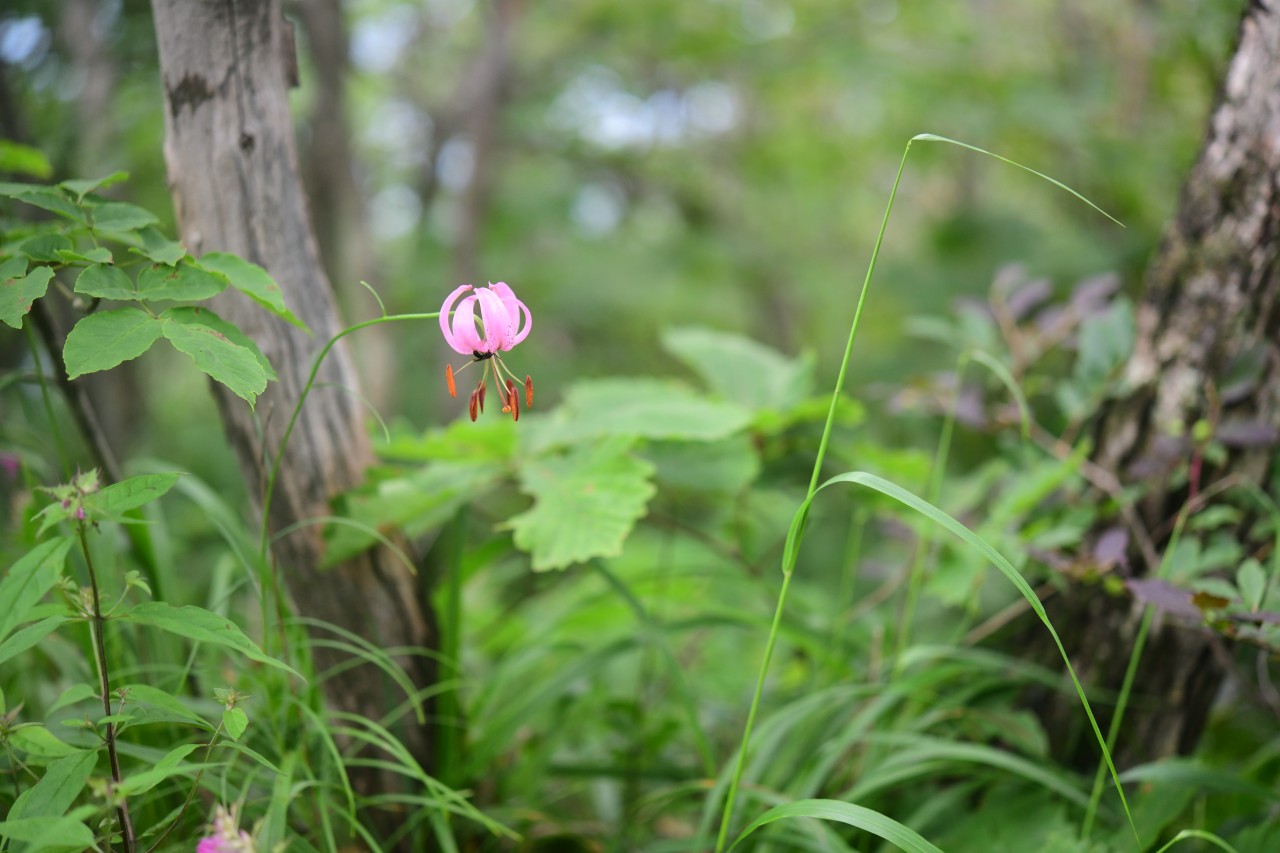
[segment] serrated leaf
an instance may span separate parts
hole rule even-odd
[[[198,301],[210,298],[225,289],[226,283],[223,279],[207,272],[188,261],[173,265],[153,264],[145,266],[138,274],[135,298],[156,301]]]
[[[131,308],[94,313],[81,319],[67,336],[63,356],[69,378],[73,379],[80,375],[109,369],[144,354],[162,334],[164,324],[144,311]]]
[[[42,818],[61,817],[71,806],[85,785],[96,764],[97,756],[94,752],[86,751],[50,762],[45,774],[35,785],[22,792],[14,802],[6,819],[12,821],[28,818]]]
[[[224,730],[232,740],[238,741],[248,728],[248,717],[244,710],[239,707],[225,709],[223,716],[223,722]]]
[[[53,276],[53,270],[46,266],[38,266],[22,277],[0,281],[0,320],[16,329],[21,328],[24,316],[32,309],[35,300],[43,297]]]
[[[164,319],[171,319],[188,325],[202,325],[222,335],[232,342],[249,350],[262,368],[268,381],[276,381],[277,376],[269,361],[254,341],[234,325],[224,320],[210,309],[202,306],[180,306],[165,310],[160,316]]]
[[[47,541],[36,546],[14,564],[0,582],[0,639],[6,638],[27,616],[30,611],[57,582],[61,574],[66,556],[72,544],[72,539],[60,538]]]
[[[179,243],[168,239],[156,227],[145,227],[134,233],[137,242],[131,250],[157,263],[171,266],[176,264],[187,255],[186,249]]]
[[[227,618],[195,606],[175,607],[162,602],[146,602],[136,606],[127,614],[115,618],[120,621],[127,621],[152,627],[199,642],[216,645],[239,653],[250,659],[279,669],[301,678],[297,672],[282,662],[267,655]]]
[[[262,306],[293,325],[306,330],[306,325],[285,306],[282,292],[278,284],[264,268],[229,253],[211,252],[202,256],[197,262],[202,266],[224,277],[234,287]]]
[[[812,357],[792,358],[748,338],[705,328],[683,327],[667,330],[662,336],[663,347],[682,361],[701,377],[709,389],[718,395],[753,410],[784,410],[799,402],[812,393],[814,364]]]
[[[61,182],[59,186],[74,194],[81,200],[85,194],[128,180],[129,174],[125,171],[116,171],[106,176],[96,179],[74,179]]]
[[[195,771],[191,767],[182,765],[182,760],[199,748],[200,744],[184,744],[173,749],[158,761],[152,768],[132,775],[123,780],[116,789],[122,796],[133,796],[147,792],[163,781],[173,776]]]
[[[49,634],[68,621],[68,617],[60,616],[51,616],[18,630],[2,642],[0,642],[0,663],[36,645]]]
[[[89,209],[93,229],[112,233],[135,231],[144,227],[156,225],[159,220],[154,214],[139,206],[124,202],[104,202]]]
[[[163,334],[177,349],[189,355],[198,368],[248,402],[252,407],[258,395],[264,391],[267,383],[267,374],[252,351],[231,341],[226,335],[204,323],[189,323],[170,317],[163,321]]]
[[[135,300],[141,298],[132,281],[124,272],[113,266],[102,263],[87,266],[77,278],[74,287],[75,292],[96,297],[119,300]]]
[[[630,454],[630,440],[613,437],[595,445],[580,446],[565,455],[529,459],[518,472],[522,491],[534,497],[533,508],[510,519],[516,545],[532,555],[534,570],[562,568],[597,557],[616,556],[637,520],[645,514],[647,503],[656,490],[651,482],[653,465]]]
[[[36,817],[0,821],[0,836],[27,843],[26,851],[66,850],[77,851],[95,849],[94,833],[82,822],[69,817]]]
[[[59,251],[72,250],[74,246],[71,240],[62,234],[45,232],[37,234],[23,241],[17,246],[17,250],[33,260],[43,262],[57,262]]]

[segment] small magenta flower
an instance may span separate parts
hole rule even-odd
[[[456,397],[455,373],[476,362],[488,362],[494,379],[503,399],[503,412],[511,414],[514,420],[519,419],[519,386],[523,385],[527,407],[533,404],[533,384],[530,375],[521,383],[498,354],[510,350],[526,338],[531,328],[531,312],[515,295],[507,284],[500,282],[485,288],[475,288],[471,285],[463,285],[455,289],[444,301],[439,316],[441,330],[446,341],[455,351],[472,358],[456,371],[451,364],[446,366],[446,380],[450,395]],[[484,375],[470,397],[469,412],[472,422],[483,411],[486,392]],[[474,312],[478,304],[480,311],[479,319]],[[475,291],[469,295],[459,299],[466,291]]]
[[[234,806],[229,810],[218,804],[215,811],[212,827],[212,834],[201,839],[197,846],[196,853],[256,853],[252,837],[247,832],[238,829],[238,817]]]

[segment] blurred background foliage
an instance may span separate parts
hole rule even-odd
[[[549,403],[572,377],[672,372],[675,366],[658,345],[662,328],[692,322],[740,332],[787,352],[817,352],[823,386],[829,380],[903,144],[914,133],[929,131],[968,141],[1054,174],[1126,222],[1123,230],[1018,173],[951,149],[927,147],[913,155],[869,306],[872,318],[854,361],[854,388],[931,369],[936,352],[903,339],[902,319],[987,290],[999,265],[1019,259],[1063,288],[1083,276],[1117,269],[1132,292],[1200,141],[1210,99],[1231,45],[1240,2],[1061,2],[1057,0],[907,3],[890,0],[670,0],[564,3],[360,0],[297,4],[301,86],[294,93],[301,145],[328,267],[352,322],[377,310],[357,281],[373,283],[393,312],[432,310],[456,280],[508,280],[534,311],[537,334],[518,359]],[[50,155],[59,177],[129,169],[131,199],[161,211],[170,209],[163,175],[161,94],[148,6],[143,2],[16,0],[0,20],[0,41],[12,103],[30,138]],[[437,338],[421,328],[401,328],[382,346],[365,345],[366,380],[380,409],[420,424],[447,419]]]
[[[393,312],[432,311],[458,282],[508,281],[533,312],[534,334],[506,361],[537,380],[537,411],[565,402],[553,421],[467,425],[423,437],[422,430],[466,415],[444,392],[445,349],[432,324],[388,324],[353,337],[368,395],[392,428],[373,487],[420,476],[431,501],[395,522],[430,538],[458,506],[520,467],[511,460],[577,415],[590,436],[609,435],[579,380],[625,376],[679,377],[750,409],[758,391],[743,365],[697,359],[702,325],[774,347],[799,388],[776,408],[791,421],[757,420],[714,445],[653,441],[638,448],[659,489],[621,555],[562,575],[530,574],[528,559],[493,529],[529,505],[506,478],[463,514],[432,557],[464,577],[467,756],[451,783],[474,784],[484,809],[533,834],[640,840],[687,837],[714,818],[704,785],[734,748],[772,605],[781,540],[802,495],[822,415],[802,398],[829,389],[903,145],[914,133],[933,132],[978,145],[1060,178],[1125,222],[1123,229],[1026,174],[949,146],[913,147],[859,337],[833,462],[871,469],[923,494],[943,407],[910,399],[933,388],[911,378],[954,369],[957,345],[999,333],[972,305],[1014,261],[1020,282],[1044,279],[1059,302],[1104,272],[1132,299],[1197,149],[1244,1],[973,0],[959,4],[890,0],[580,0],[558,3],[511,0],[318,0],[294,3],[301,85],[292,96],[321,251],[350,323],[378,313],[367,280]],[[897,815],[951,850],[989,851],[997,828],[1020,850],[1075,837],[1063,801],[1079,802],[1084,787],[1047,760],[1050,737],[1013,698],[1055,675],[969,645],[994,632],[1016,595],[958,549],[942,548],[914,640],[951,646],[885,647],[901,616],[897,600],[918,522],[884,512],[889,502],[861,495],[857,503],[825,497],[816,510],[749,778],[759,808],[774,791],[845,796]],[[136,0],[11,0],[0,15],[6,122],[51,157],[56,179],[130,171],[117,194],[164,214],[163,108],[148,4]],[[961,410],[946,501],[1022,567],[1036,548],[1059,548],[1094,523],[1097,508],[1071,506],[1080,456],[1054,460],[968,427]],[[134,455],[174,459],[232,508],[243,491],[205,388],[185,366],[144,358],[145,381],[165,388],[132,411],[124,437]],[[190,570],[181,580],[220,604],[240,583],[226,554],[198,547],[218,539],[198,503],[169,506],[165,534]],[[1248,710],[1210,731],[1215,760],[1274,775],[1275,744],[1249,764],[1260,726]],[[1188,806],[1194,784],[1153,781],[1136,802],[1151,838]],[[996,752],[959,754],[934,736],[1006,747],[1042,765],[1012,768]],[[354,494],[347,509],[376,523],[405,506]],[[457,458],[474,467],[463,486],[446,466],[405,474],[405,466]],[[9,443],[38,445],[38,428],[4,418]],[[1222,799],[1196,802],[1204,826],[1233,811]],[[1115,812],[1097,849],[1128,848]],[[840,749],[873,731],[854,765],[839,764]],[[896,666],[896,690],[880,698],[869,687]],[[985,801],[999,827],[969,817]],[[1055,394],[1054,378],[1035,377],[1043,400]],[[931,771],[938,784],[905,785],[902,780]],[[961,764],[971,776],[953,786],[943,778]]]

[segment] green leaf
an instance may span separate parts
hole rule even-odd
[[[248,723],[248,717],[244,710],[239,707],[225,709],[223,716],[224,731],[234,740],[238,741],[247,729]]]
[[[1079,333],[1079,353],[1074,369],[1074,379],[1087,389],[1092,390],[1103,384],[1128,361],[1132,351],[1135,332],[1135,322],[1132,307],[1128,301],[1121,297],[1105,311],[1086,319],[1082,324]]]
[[[8,280],[21,278],[27,271],[28,260],[26,256],[20,254],[4,258],[0,262],[0,283],[7,283]]]
[[[642,378],[597,380],[578,383],[567,391],[564,404],[550,417],[531,420],[523,438],[534,452],[557,446],[582,443],[605,435],[693,441],[712,441],[724,438],[745,428],[752,418],[750,412],[735,403],[708,399],[677,383]]]
[[[84,224],[84,216],[79,207],[57,188],[40,185],[16,183],[0,183],[0,196],[9,197],[60,215],[79,223]]]
[[[747,826],[729,849],[733,850],[749,835],[760,827],[786,818],[812,818],[836,822],[855,827],[881,838],[907,853],[943,853],[940,849],[906,826],[880,813],[867,808],[839,801],[822,799],[808,799],[785,804],[770,809]]]
[[[217,645],[237,652],[252,660],[283,670],[302,679],[301,675],[282,662],[265,654],[233,623],[224,617],[195,606],[174,607],[162,602],[146,602],[136,606],[127,614],[116,617],[118,621],[128,621],[152,627],[199,642]]]
[[[67,537],[47,541],[36,546],[13,565],[0,583],[0,639],[6,638],[26,617],[29,612],[57,582],[61,574],[66,556],[73,542]]]
[[[191,723],[203,729],[212,731],[215,727],[176,697],[164,691],[146,684],[131,684],[123,687],[131,711],[140,723],[177,722]]]
[[[180,306],[168,309],[160,315],[162,319],[170,319],[184,324],[204,326],[223,336],[233,343],[249,350],[262,368],[268,381],[275,381],[277,376],[269,361],[254,341],[234,325],[224,320],[210,309],[202,306]]]
[[[146,227],[135,232],[136,243],[131,250],[157,263],[171,266],[176,264],[187,255],[186,249],[179,243],[168,239],[156,227]]]
[[[1251,612],[1255,612],[1261,609],[1266,592],[1267,578],[1265,571],[1255,558],[1249,558],[1240,567],[1237,573],[1236,583],[1244,606]]]
[[[113,256],[111,251],[105,247],[98,246],[87,249],[83,252],[71,250],[58,250],[56,254],[59,261],[68,264],[82,263],[91,264],[113,264]]]
[[[753,410],[784,410],[796,404],[812,393],[814,361],[811,356],[795,359],[789,358],[777,351],[745,337],[698,327],[681,327],[667,330],[662,337],[663,346],[700,376],[710,390],[718,395]]]
[[[131,279],[122,271],[115,267],[104,263],[87,266],[77,278],[74,287],[75,292],[96,297],[119,300],[134,300],[142,298],[136,289]]]
[[[0,644],[0,663],[36,645],[49,634],[68,621],[68,617],[58,616],[51,616],[18,630]]]
[[[530,459],[519,469],[521,489],[534,497],[534,507],[509,520],[516,545],[532,554],[534,570],[561,568],[597,557],[616,556],[636,521],[645,514],[647,503],[656,490],[650,481],[654,466],[629,452],[630,440],[613,437],[598,444],[578,447],[565,455]]]
[[[200,744],[186,744],[174,748],[149,769],[125,778],[117,788],[118,792],[125,796],[133,796],[147,792],[163,781],[173,776],[195,771],[192,767],[182,765],[183,759],[199,748]]]
[[[121,363],[138,357],[147,351],[162,334],[164,324],[145,312],[134,308],[123,308],[115,310],[95,313],[81,319],[68,335],[64,348],[63,358],[70,378],[115,367]]]
[[[170,316],[163,320],[163,334],[176,348],[190,356],[198,368],[253,406],[257,396],[266,389],[267,374],[253,351],[235,343],[224,334],[203,322],[183,322],[187,318]]]
[[[54,274],[49,266],[38,266],[22,277],[0,281],[0,320],[16,329],[21,328],[24,316],[32,309],[35,300],[43,297]]]
[[[738,434],[717,442],[652,442],[641,454],[655,465],[657,480],[663,484],[694,491],[734,494],[742,490],[759,476],[761,466],[759,457],[748,435]]]
[[[89,699],[98,699],[99,695],[96,689],[87,683],[78,683],[67,688],[47,711],[50,716],[56,711]]]
[[[110,485],[86,499],[86,504],[90,509],[113,516],[122,514],[157,499],[166,493],[178,482],[180,475],[176,473],[142,474]]]
[[[89,209],[92,222],[92,227],[96,230],[116,233],[133,231],[158,224],[158,218],[150,212],[139,206],[123,202],[104,202]]]
[[[461,505],[475,499],[507,473],[505,466],[491,462],[460,457],[459,461],[443,461],[430,464],[406,476],[387,479],[342,495],[340,502],[341,514],[354,523],[332,525],[326,529],[326,550],[322,567],[326,568],[341,562],[376,544],[378,533],[401,527],[408,535],[418,535],[447,522]]]
[[[296,327],[307,329],[306,325],[285,307],[282,292],[278,284],[264,268],[232,254],[211,251],[202,256],[198,262],[204,268],[222,276],[234,287],[262,306]]]
[[[155,301],[198,301],[210,298],[225,289],[226,283],[220,277],[210,274],[188,260],[175,265],[153,264],[145,266],[138,274],[136,294],[134,298]]]
[[[97,754],[91,751],[85,751],[50,762],[44,776],[32,787],[22,792],[14,802],[8,816],[9,821],[40,817],[60,817],[69,809],[85,785],[96,764]]]
[[[84,751],[60,741],[44,725],[32,724],[16,727],[11,731],[8,741],[9,745],[26,753],[28,760],[38,764],[47,764],[53,760],[79,754]]]
[[[86,194],[128,180],[129,174],[125,171],[116,171],[104,177],[96,179],[74,179],[61,182],[59,186],[72,193],[82,200]]]
[[[35,817],[0,821],[0,836],[27,843],[26,851],[70,850],[77,851],[96,849],[93,832],[83,822],[67,817]]]
[[[37,234],[23,241],[17,246],[17,250],[33,260],[52,263],[58,261],[58,254],[62,251],[72,250],[74,246],[71,240],[62,234],[46,232]]]
[[[8,173],[24,175],[43,180],[48,179],[53,173],[52,167],[45,155],[37,148],[5,139],[0,139],[0,173]]]

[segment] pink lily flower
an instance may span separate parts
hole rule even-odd
[[[256,853],[252,837],[246,832],[238,829],[238,817],[234,806],[229,810],[218,804],[216,808],[212,826],[212,834],[199,840],[195,853]]]
[[[458,286],[445,300],[440,311],[439,320],[442,333],[449,346],[463,355],[471,356],[471,360],[456,371],[452,364],[446,365],[446,381],[451,396],[456,397],[455,373],[476,362],[486,362],[503,396],[503,412],[511,414],[515,421],[519,418],[518,378],[507,367],[498,353],[508,351],[525,339],[531,329],[531,312],[506,283],[500,282],[485,288],[476,288],[471,285]],[[483,374],[470,399],[469,412],[472,422],[483,411],[486,387]],[[533,385],[531,377],[527,375],[523,383],[526,406],[533,406]],[[475,311],[478,304],[480,311],[478,321]],[[468,291],[474,292],[462,297]]]

